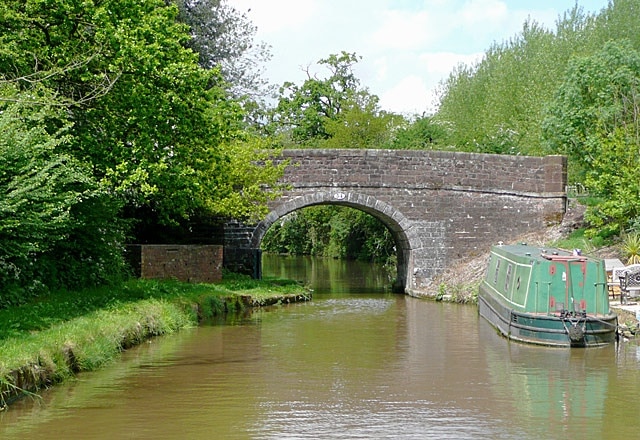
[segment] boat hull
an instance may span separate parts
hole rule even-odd
[[[509,339],[520,342],[549,346],[570,347],[590,347],[610,344],[616,340],[617,316],[612,314],[593,316],[589,315],[578,317],[563,317],[557,314],[536,314],[519,312],[509,308],[492,296],[490,292],[481,285],[479,289],[478,302],[479,314],[484,318],[504,336]]]

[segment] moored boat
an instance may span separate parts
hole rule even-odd
[[[581,255],[579,251],[570,252],[553,248],[540,248],[523,244],[511,245],[500,245],[492,247],[486,275],[480,284],[478,298],[479,313],[505,336],[510,339],[522,342],[552,346],[585,347],[604,345],[616,341],[617,317],[610,309],[604,261]]]

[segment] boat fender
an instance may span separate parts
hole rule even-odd
[[[567,330],[568,332],[569,339],[573,342],[579,342],[583,341],[584,337],[584,330],[577,324],[579,323],[573,323],[573,324],[569,326]]]

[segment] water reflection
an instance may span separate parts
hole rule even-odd
[[[312,302],[263,309],[228,324],[194,329],[169,337],[156,339],[123,355],[123,360],[99,372],[82,375],[79,380],[48,392],[40,403],[24,400],[0,416],[0,438],[131,439],[274,439],[286,438],[501,439],[636,438],[640,372],[635,342],[595,349],[569,350],[527,346],[507,341],[477,315],[476,307],[437,303],[386,293],[348,293],[337,291],[317,294]]]
[[[486,352],[492,386],[497,401],[503,402],[504,410],[512,413],[517,424],[527,425],[533,435],[537,434],[544,438],[560,438],[564,435],[572,437],[577,436],[583,438],[605,438],[601,421],[605,416],[605,401],[608,394],[609,369],[614,367],[615,355],[615,346],[584,350],[568,350],[531,346],[506,342],[506,349],[490,347]]]
[[[335,293],[346,294],[390,292],[391,282],[389,273],[379,265],[358,261],[337,260],[330,258],[320,258],[308,256],[283,256],[271,254],[264,254],[262,258],[263,274],[276,277],[295,279],[303,282],[310,286],[318,293]]]

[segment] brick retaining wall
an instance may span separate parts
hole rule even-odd
[[[129,245],[126,250],[136,275],[144,279],[174,279],[185,282],[201,283],[213,283],[222,281],[223,251],[223,246],[217,245]]]

